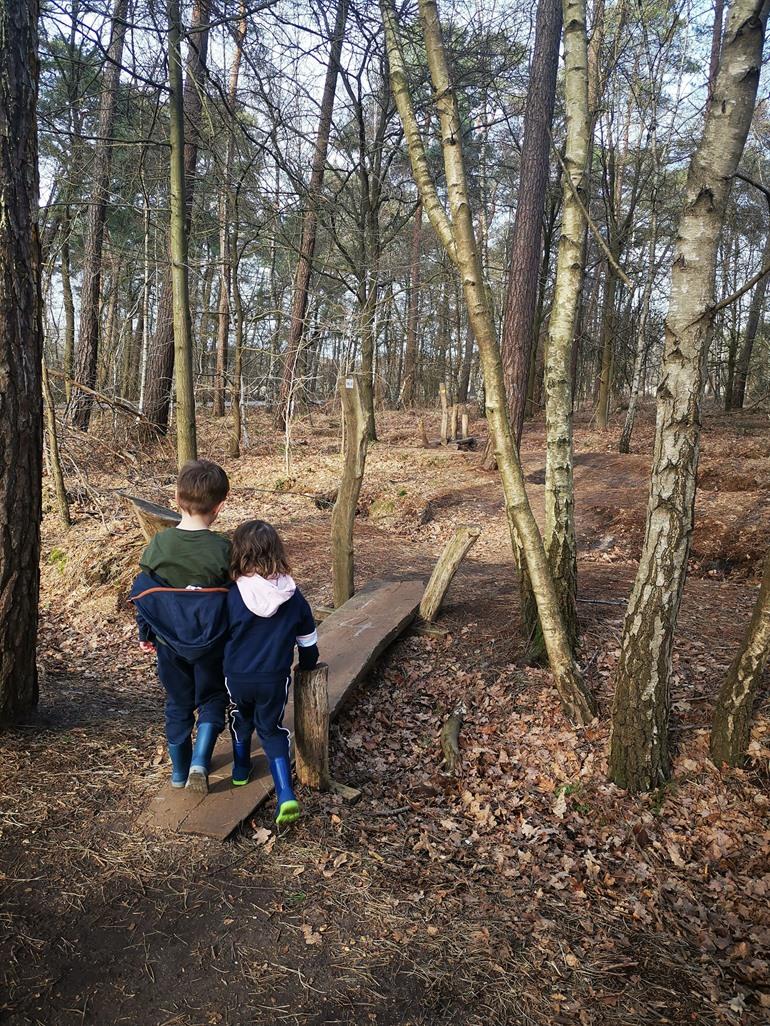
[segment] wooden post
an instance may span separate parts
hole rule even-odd
[[[149,542],[154,535],[167,528],[176,526],[181,519],[181,514],[170,509],[126,493],[121,493],[123,500],[133,513],[145,538]]]
[[[336,793],[349,800],[354,800],[360,796],[360,790],[335,782],[331,777],[329,767],[329,750],[328,731],[329,725],[328,686],[328,665],[320,662],[313,670],[303,671],[296,668],[294,675],[294,719],[296,758],[295,762],[296,776],[299,783],[317,790]]]
[[[469,437],[469,414],[466,406],[462,406],[461,423],[461,436],[464,440]]]
[[[480,528],[466,526],[458,529],[446,545],[439,558],[426,588],[419,610],[421,619],[429,623],[434,620],[452,580],[463,559],[480,535]]]
[[[333,568],[333,599],[335,607],[339,607],[354,594],[353,530],[355,514],[364,473],[368,435],[366,414],[362,404],[358,382],[354,374],[342,378],[340,384],[345,445],[342,477],[331,519],[331,533]]]
[[[428,436],[426,430],[425,421],[424,417],[420,417],[419,422],[419,427],[420,437],[421,443],[424,448],[429,448],[430,444]]]
[[[448,414],[447,403],[446,386],[443,381],[439,386],[439,396],[441,404],[441,417],[440,444],[445,445],[447,441],[448,429]]]
[[[456,404],[453,404],[450,409],[450,423],[449,438],[453,441],[457,440],[458,414],[458,408]]]

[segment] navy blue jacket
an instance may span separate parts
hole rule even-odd
[[[310,606],[298,588],[287,601],[280,605],[274,614],[268,617],[257,616],[245,605],[237,586],[232,586],[227,597],[229,628],[224,651],[224,674],[229,681],[247,683],[251,681],[288,677],[291,672],[295,643],[299,646],[300,665],[304,670],[315,666],[318,656],[316,627]]]
[[[171,588],[164,580],[142,571],[135,580],[130,595],[130,601],[134,604],[141,641],[161,641],[181,657],[192,662],[221,651],[227,632],[227,600],[231,588],[226,586],[202,588]]]

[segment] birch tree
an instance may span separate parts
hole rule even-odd
[[[741,157],[754,112],[770,0],[737,0],[731,7],[712,99],[706,114],[702,137],[691,159],[671,272],[671,288],[658,397],[656,428],[645,537],[638,570],[625,619],[616,683],[609,764],[611,780],[635,792],[656,787],[671,774],[668,745],[669,689],[674,633],[684,585],[692,530],[707,352],[711,333],[717,251],[731,185]]]
[[[429,167],[424,144],[411,97],[395,14],[388,0],[381,0],[393,93],[404,128],[412,170],[426,212],[442,245],[459,273],[469,317],[477,342],[484,373],[486,410],[504,492],[506,511],[513,537],[521,546],[533,587],[549,661],[565,712],[574,723],[585,724],[595,715],[595,705],[573,659],[570,643],[561,618],[556,591],[549,570],[542,540],[530,506],[507,409],[500,352],[488,290],[483,278],[479,248],[473,224],[463,153],[463,134],[456,95],[451,78],[435,0],[419,0],[420,18],[438,117],[449,207],[448,213],[439,197]]]

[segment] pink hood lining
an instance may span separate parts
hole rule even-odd
[[[271,578],[265,578],[257,574],[239,577],[236,582],[241,598],[248,609],[256,616],[267,618],[273,616],[280,606],[289,600],[296,590],[296,584],[292,577],[284,574]]]

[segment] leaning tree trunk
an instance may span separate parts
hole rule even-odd
[[[198,140],[205,83],[206,63],[209,32],[209,0],[195,0],[188,34],[189,40],[183,97],[185,134],[184,155],[185,189],[185,232],[189,240],[198,154]],[[148,346],[143,381],[143,411],[153,432],[159,434],[167,433],[175,355],[173,295],[170,264],[162,284],[157,311],[154,335]]]
[[[583,236],[585,221],[579,197],[584,196],[590,131],[588,106],[586,0],[564,0],[565,97],[567,134],[564,159],[561,238],[558,251],[554,292],[546,349],[545,372],[546,408],[545,547],[556,590],[563,622],[571,644],[575,643],[578,630],[576,597],[577,589],[577,549],[574,520],[573,451],[572,432],[572,378],[571,357],[583,272]]]
[[[612,781],[635,792],[655,788],[671,774],[668,745],[669,689],[674,633],[685,580],[693,521],[706,357],[711,331],[717,250],[733,176],[741,158],[754,111],[770,0],[736,0],[731,8],[713,99],[706,115],[702,137],[690,164],[671,275],[671,293],[665,331],[665,346],[659,387],[656,431],[645,537],[638,571],[625,620],[616,684],[609,766]]]
[[[524,420],[532,348],[535,342],[534,325],[541,263],[544,207],[549,178],[550,134],[554,108],[562,19],[562,0],[538,0],[534,45],[524,118],[521,164],[516,212],[511,240],[501,346],[506,389],[511,421],[517,443],[520,444]]]
[[[294,284],[289,333],[279,400],[278,423],[283,428],[291,415],[292,398],[296,393],[295,378],[298,368],[305,332],[309,293],[316,242],[320,201],[330,137],[333,110],[348,9],[348,0],[337,0],[336,18],[331,43],[320,109],[319,120],[307,197]]]
[[[754,697],[770,650],[770,552],[765,561],[763,577],[750,622],[740,649],[729,669],[719,694],[714,713],[710,743],[711,756],[716,765],[742,766],[745,758],[750,738]]]
[[[245,15],[245,0],[240,1],[240,19],[235,35],[233,56],[231,63],[228,90],[228,104],[230,113],[223,179],[220,191],[219,204],[220,228],[219,234],[220,254],[220,283],[215,371],[213,397],[213,412],[216,417],[224,416],[230,316],[230,294],[232,278],[231,249],[229,238],[232,209],[232,185],[231,181],[235,147],[235,127],[233,123],[237,101],[238,83],[244,42],[247,30],[247,21]]]
[[[170,238],[176,399],[177,460],[180,468],[188,461],[196,459],[197,453],[193,366],[193,346],[188,274],[188,233],[186,219],[184,140],[185,135],[181,46],[181,18],[178,0],[168,0],[168,55],[170,98],[169,102],[170,120]]]
[[[112,160],[112,138],[116,118],[120,71],[126,27],[127,0],[115,0],[112,18],[112,31],[107,60],[104,67],[97,140],[91,175],[93,183],[84,243],[83,274],[80,297],[80,318],[77,345],[77,359],[76,380],[92,389],[96,387],[97,364],[98,358],[102,256]],[[83,431],[88,430],[93,404],[93,396],[75,389],[73,393],[71,415],[73,424]]]
[[[440,117],[442,148],[451,221],[438,196],[413,107],[400,46],[395,15],[388,0],[381,0],[393,92],[406,135],[412,170],[426,210],[441,244],[457,267],[463,286],[464,296],[483,366],[487,415],[494,441],[512,539],[521,544],[532,583],[549,661],[566,714],[573,722],[585,724],[595,715],[595,704],[574,662],[571,647],[560,616],[558,601],[539,531],[526,494],[524,478],[508,416],[501,359],[489,294],[483,278],[478,242],[475,235],[462,147],[463,135],[456,94],[451,81],[435,0],[420,0],[419,6],[435,102]]]
[[[0,402],[0,563],[0,723],[10,723],[33,710],[38,698],[36,655],[38,613],[43,421],[41,382],[42,355],[41,266],[38,215],[39,188],[36,113],[38,87],[38,6],[36,0],[8,0],[0,6],[0,383],[2,391]]]

